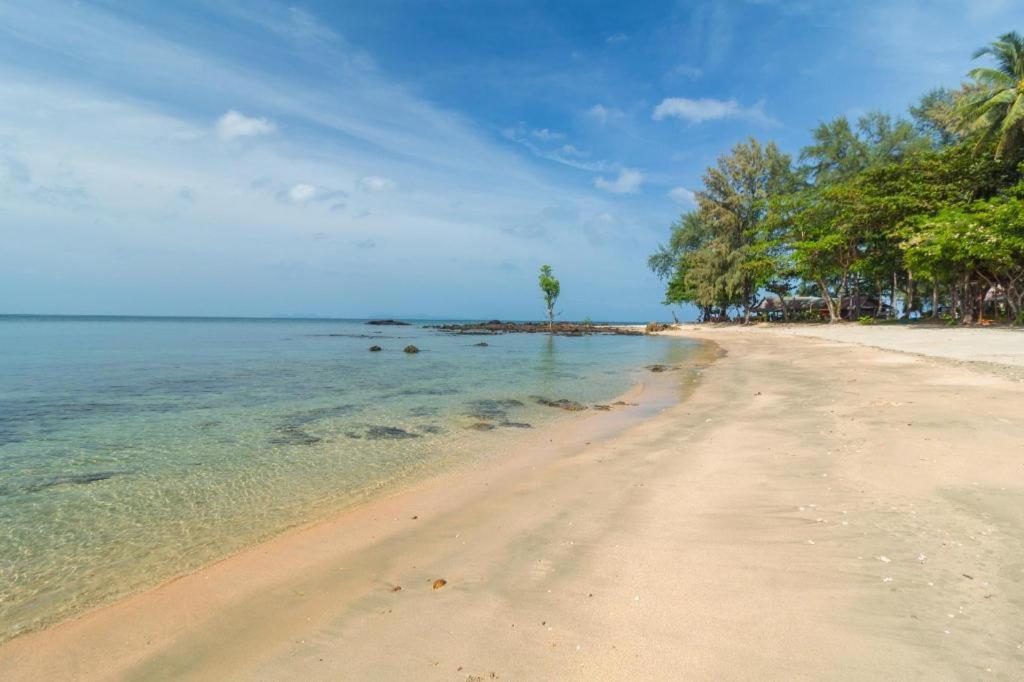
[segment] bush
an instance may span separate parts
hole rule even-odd
[[[858,322],[863,325],[872,325],[876,324],[876,319],[871,316],[866,315],[859,317]]]

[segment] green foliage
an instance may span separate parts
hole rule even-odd
[[[553,330],[554,310],[555,303],[560,295],[560,282],[553,276],[553,272],[550,265],[543,265],[540,270],[539,281],[539,285],[544,297],[549,323],[549,329]]]
[[[862,325],[874,325],[877,321],[875,317],[869,316],[864,315],[858,318],[858,323]]]

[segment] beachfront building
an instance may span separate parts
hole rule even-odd
[[[751,310],[752,315],[765,320],[784,320],[786,312],[791,319],[818,319],[827,320],[829,317],[827,301],[822,297],[814,296],[788,296],[782,299],[778,294],[768,293]],[[889,316],[891,310],[890,306],[874,297],[866,296],[846,296],[841,299],[841,317],[848,319],[857,319],[861,317],[885,318]]]

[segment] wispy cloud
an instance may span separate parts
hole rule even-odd
[[[693,123],[701,123],[706,121],[722,119],[741,119],[767,126],[774,126],[778,123],[765,113],[763,100],[748,108],[743,108],[736,99],[723,100],[708,98],[693,99],[685,98],[666,98],[653,110],[652,119],[658,122],[667,118],[677,118]]]
[[[671,189],[667,194],[669,198],[677,203],[685,205],[696,206],[696,200],[693,192],[685,187],[680,186]]]
[[[542,141],[549,141],[562,140],[566,136],[562,133],[554,132],[546,128],[531,130],[531,136]]]
[[[305,183],[301,183],[293,186],[289,189],[287,194],[289,199],[294,203],[299,204],[305,203],[313,199],[317,194],[317,187]]]
[[[703,70],[697,67],[685,64],[681,64],[676,66],[671,70],[669,75],[693,79],[700,78],[703,74]]]
[[[639,170],[626,168],[620,171],[617,177],[611,180],[601,177],[595,178],[594,183],[597,188],[616,194],[627,194],[636,193],[640,188],[643,182],[643,175]]]
[[[606,37],[605,40],[606,44],[610,45],[614,45],[619,44],[626,42],[629,38],[626,34],[621,32],[617,32]]]
[[[620,109],[613,107],[607,107],[602,104],[598,103],[586,110],[585,116],[592,121],[602,126],[625,116],[624,112]]]
[[[397,187],[397,183],[389,178],[377,176],[366,176],[361,179],[359,184],[362,189],[374,192],[378,192],[393,189]]]
[[[504,137],[526,148],[536,157],[564,165],[573,168],[590,172],[607,172],[616,168],[615,164],[600,160],[588,161],[582,160],[590,155],[569,142],[556,146],[549,144],[564,139],[565,135],[558,133],[553,133],[547,129],[542,129],[529,131],[524,124],[520,123],[501,132]]]
[[[234,110],[230,110],[217,120],[216,129],[219,137],[223,140],[229,141],[237,138],[268,134],[276,130],[276,125],[265,118],[248,117]]]

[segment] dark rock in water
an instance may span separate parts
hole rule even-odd
[[[369,346],[369,351],[374,352],[378,352],[382,350],[382,348],[378,345],[374,345],[370,347]]]
[[[541,397],[537,399],[537,403],[545,406],[554,407],[570,411],[580,411],[588,409],[587,407],[575,401],[567,399],[561,399],[553,400]]]
[[[370,320],[364,323],[368,325],[387,326],[408,326],[411,324],[409,323],[392,319],[377,319],[375,320]]]
[[[471,403],[467,415],[483,420],[491,420],[502,419],[507,416],[508,409],[525,406],[521,401],[514,399],[482,399]]]
[[[283,419],[279,429],[297,429],[302,426],[325,419],[335,418],[349,414],[359,408],[355,405],[346,404],[334,406],[310,409],[287,414]]]
[[[610,411],[612,407],[606,404],[594,404],[593,409],[601,411]]]
[[[654,364],[646,367],[652,372],[659,373],[673,370],[676,368],[668,366],[659,364]]]
[[[493,423],[487,422],[478,422],[468,426],[467,428],[478,431],[490,431],[495,429],[496,427]]]
[[[369,439],[407,439],[421,437],[417,434],[414,434],[397,427],[383,426],[369,426],[365,432],[365,437]]]
[[[637,407],[639,403],[632,403],[623,401],[619,400],[621,401],[617,401],[612,405],[621,406],[628,406]]]
[[[523,422],[516,422],[505,420],[498,425],[505,428],[513,428],[528,429],[533,428],[531,424]]]
[[[64,475],[48,478],[24,485],[21,489],[26,492],[35,492],[54,487],[64,485],[84,485],[109,479],[115,476],[122,475],[129,473],[124,471],[102,471],[88,473]]]
[[[420,350],[414,345],[410,344],[404,348],[404,352],[410,354],[414,354],[420,352]]]
[[[276,429],[278,435],[270,439],[270,443],[277,445],[311,445],[321,442],[322,438],[313,435],[295,426],[283,426]]]
[[[486,342],[481,341],[473,345],[479,347],[487,347],[490,345]]]
[[[436,425],[424,425],[419,427],[419,431],[423,433],[430,434],[436,434],[441,433],[445,430],[443,428]]]
[[[425,417],[428,416],[433,416],[437,414],[439,410],[436,406],[416,406],[409,409],[408,413],[413,416]]]

